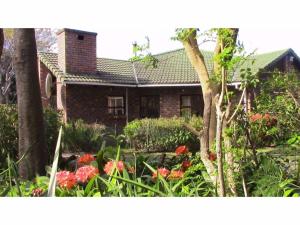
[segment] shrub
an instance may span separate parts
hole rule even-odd
[[[17,109],[15,105],[0,105],[0,164],[0,168],[6,168],[6,159],[9,153],[11,160],[16,160],[18,153],[18,118]],[[57,111],[49,108],[44,110],[44,118],[45,134],[48,153],[49,153],[48,158],[52,161],[60,125],[61,124],[60,115]]]
[[[9,154],[11,158],[15,158],[17,156],[18,146],[18,137],[17,122],[18,118],[16,108],[14,105],[2,105],[0,104],[0,156],[0,168],[5,168],[7,155]]]
[[[87,124],[82,121],[84,120],[76,120],[78,121],[68,123],[64,125],[63,130],[63,140],[62,142],[64,151],[73,152],[97,152],[101,147],[103,143],[104,139],[107,134],[106,131],[107,131],[105,125],[95,124]]]
[[[45,124],[44,122],[45,130],[46,143],[49,156],[48,157],[50,161],[48,163],[52,162],[54,155],[55,150],[58,136],[60,126],[62,125],[61,114],[61,113],[56,111],[51,108],[46,108],[44,111],[44,118]]]
[[[173,118],[146,119],[132,121],[124,128],[124,132],[126,136],[129,140],[131,144],[136,150],[157,151],[173,151],[177,146],[182,145],[187,145],[191,150],[199,149],[199,142],[197,137],[183,127],[183,125],[186,121],[182,118],[177,118],[175,117]],[[197,124],[199,130],[201,122],[200,118],[193,118],[190,125]]]
[[[275,118],[276,118],[277,122],[275,128],[278,128],[272,130],[273,134],[277,134],[276,135],[277,142],[281,143],[286,141],[288,139],[294,134],[300,132],[300,126],[299,128],[300,118],[299,98],[300,88],[299,89],[300,82],[298,77],[294,74],[284,74],[275,73],[272,77],[266,81],[262,82],[261,86],[261,90],[259,94],[255,100],[255,107],[254,111],[261,113],[268,113]]]

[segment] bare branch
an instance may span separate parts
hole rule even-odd
[[[297,107],[300,107],[300,104],[293,94],[288,90],[287,89],[287,94],[292,98],[294,102]]]
[[[233,120],[237,113],[239,108],[242,103],[242,101],[244,97],[246,90],[246,88],[244,88],[240,99],[238,104],[234,112],[230,118],[227,122],[227,124],[231,124],[229,123]]]

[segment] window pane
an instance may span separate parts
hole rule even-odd
[[[191,105],[191,96],[182,96],[181,99],[182,100],[181,103],[183,107],[190,107]]]
[[[109,114],[118,115],[124,115],[125,110],[124,109],[124,100],[122,96],[109,96],[108,99],[108,112]]]
[[[116,98],[116,102],[115,106],[118,107],[123,107],[123,98]]]
[[[203,114],[203,108],[204,104],[203,103],[203,99],[201,95],[194,95],[192,98],[192,114],[198,116],[202,116]]]
[[[140,114],[141,118],[158,118],[160,113],[159,114],[160,104],[160,100],[159,96],[143,96],[142,98],[141,96]]]

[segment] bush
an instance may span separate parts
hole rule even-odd
[[[300,90],[299,86],[300,84],[299,78],[294,74],[283,74],[275,73],[272,77],[266,81],[262,82],[261,86],[261,90],[259,94],[255,100],[255,106],[254,111],[261,114],[269,113],[272,117],[276,118],[277,122],[272,131],[272,135],[276,137],[277,143],[283,143],[288,139],[295,134],[300,133],[300,125],[299,127],[300,119],[299,96]]]
[[[174,117],[174,118],[145,119],[139,120],[135,120],[129,123],[124,129],[124,134],[129,140],[131,144],[136,150],[157,151],[173,151],[177,146],[182,145],[187,145],[190,149],[195,150],[199,150],[199,141],[197,137],[183,127],[183,125],[186,121],[182,118],[178,118]],[[195,118],[195,117],[190,120],[190,125],[195,126],[195,129],[200,129],[201,125],[201,118]]]
[[[2,105],[0,104],[0,156],[0,168],[5,168],[6,166],[6,159],[8,155],[9,154],[11,158],[15,159],[18,153],[18,134],[17,123],[18,117],[16,109],[17,108],[13,105]]]
[[[106,126],[99,124],[92,124],[90,125],[83,122],[83,120],[76,120],[78,121],[68,123],[64,125],[63,130],[63,138],[62,142],[64,151],[73,152],[97,152],[101,147],[107,134]]]
[[[15,105],[0,105],[0,164],[0,168],[6,168],[6,160],[9,153],[11,160],[16,160],[18,155],[18,118],[17,109]],[[49,108],[44,110],[44,121],[46,142],[48,153],[48,158],[52,161],[54,153],[60,125],[61,125],[60,114],[54,110]]]
[[[49,154],[48,159],[51,160],[47,163],[51,163],[54,157],[55,150],[58,136],[60,126],[62,125],[61,114],[62,113],[58,112],[57,111],[50,108],[46,108],[44,111],[44,121],[46,142],[48,153]]]

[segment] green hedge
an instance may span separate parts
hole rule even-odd
[[[124,129],[124,134],[128,139],[131,145],[136,150],[151,151],[155,152],[166,151],[174,151],[175,148],[180,145],[187,145],[190,149],[195,150],[199,150],[199,141],[197,137],[183,127],[183,123],[188,123],[198,130],[202,129],[202,119],[200,118],[193,117],[188,121],[185,120],[187,119],[175,117],[171,118],[147,119],[135,120],[129,123]]]

